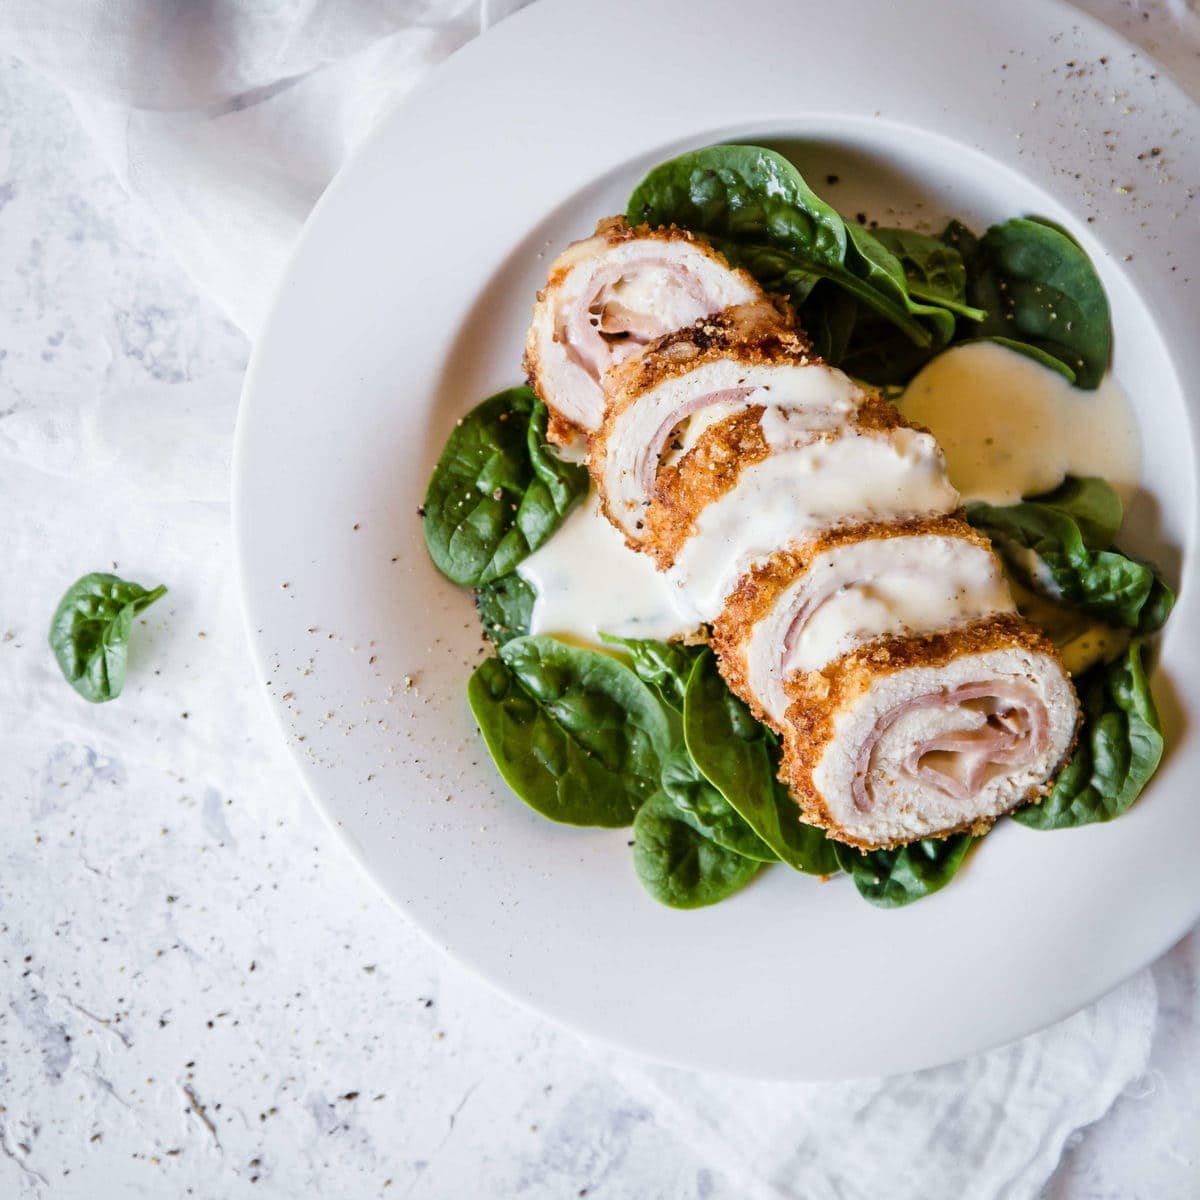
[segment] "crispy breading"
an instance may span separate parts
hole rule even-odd
[[[643,546],[663,568],[670,566],[693,531],[703,508],[734,488],[743,470],[767,457],[771,451],[761,429],[762,406],[756,406],[705,429],[697,442],[676,464],[659,469],[654,498],[644,518],[647,535]],[[866,394],[851,427],[864,432],[884,432],[904,428],[916,428],[902,416],[897,408],[875,393]],[[810,441],[830,440],[841,435],[840,431],[814,432]]]
[[[746,365],[812,364],[821,363],[806,336],[794,326],[794,310],[783,297],[770,297],[752,304],[737,305],[656,339],[645,347],[641,353],[609,370],[603,379],[607,398],[605,424],[595,437],[603,439],[610,432],[616,416],[650,389],[671,378],[684,375],[707,363],[730,359]]]
[[[751,570],[727,599],[723,611],[713,624],[711,642],[718,655],[720,670],[731,690],[750,707],[757,719],[776,727],[750,688],[746,675],[745,650],[757,622],[767,615],[779,595],[808,569],[817,556],[840,545],[910,536],[955,537],[990,551],[990,540],[957,515],[945,515],[891,523],[876,522],[825,529],[805,543],[777,552]]]
[[[916,637],[891,636],[875,639],[816,671],[798,674],[784,683],[793,702],[788,710],[780,775],[801,808],[805,820],[826,830],[831,838],[865,849],[885,848],[878,844],[867,843],[846,832],[833,818],[811,776],[826,746],[834,739],[837,716],[861,698],[880,678],[912,667],[938,668],[964,656],[1003,650],[1024,650],[1059,661],[1056,649],[1040,630],[1015,614],[999,614],[953,630]],[[1045,780],[1014,801],[1012,808],[1045,794],[1074,749],[1074,738]],[[971,820],[928,836],[944,837],[963,831],[984,832],[996,818]]]

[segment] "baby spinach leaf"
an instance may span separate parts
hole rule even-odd
[[[647,892],[661,902],[674,908],[691,909],[716,903],[727,898],[745,886],[760,869],[761,863],[729,850],[700,833],[681,815],[671,800],[660,793],[652,797],[640,808],[633,822],[634,845],[633,860],[636,873]]]
[[[1031,502],[1058,511],[1071,519],[1078,528],[1085,545],[1091,549],[1106,549],[1112,546],[1119,532],[1123,519],[1123,506],[1116,492],[1105,480],[1095,477],[1079,477],[1069,476],[1058,487],[1047,493],[1031,498]]]
[[[150,590],[111,574],[93,573],[82,577],[67,589],[53,616],[49,632],[49,643],[63,675],[75,690],[88,701],[98,703],[115,699],[123,690],[127,669],[128,645],[134,617],[167,592],[162,585]]]
[[[649,639],[628,639],[602,634],[602,639],[607,643],[623,647],[629,655],[635,672],[675,713],[682,713],[685,688],[692,668],[703,647],[686,645],[680,642],[665,642]]]
[[[577,501],[588,491],[587,468],[560,460],[545,442],[547,411],[531,390],[523,387],[503,391],[481,403],[457,424],[444,449],[429,484],[423,508],[423,530],[428,551],[437,568],[455,583],[478,587],[506,574],[548,539]]]
[[[1112,819],[1122,814],[1136,799],[1158,767],[1163,751],[1163,735],[1145,671],[1143,641],[1135,638],[1123,656],[1110,663],[1091,669],[1079,683],[1085,719],[1073,757],[1057,778],[1050,792],[1039,802],[1015,811],[1013,819],[1028,827],[1041,830],[1067,828]]]
[[[1154,567],[1109,548],[1121,521],[1121,505],[1115,493],[1104,480],[1070,478],[1052,492],[1005,507],[976,503],[967,508],[968,521],[988,534],[1016,574],[1031,585],[1108,623],[1148,633],[1161,627],[1174,603],[1173,593]],[[1029,551],[1036,557],[1034,567],[1029,563]]]
[[[675,806],[681,817],[699,833],[733,852],[764,862],[775,862],[778,857],[757,835],[717,789],[702,774],[684,745],[678,745],[664,761],[662,776],[662,792]]]
[[[969,288],[970,265],[974,260],[978,252],[979,238],[969,227],[956,219],[951,219],[943,230],[938,236],[938,240],[958,253],[968,274],[968,290]]]
[[[1076,386],[1090,390],[1098,387],[1108,367],[1112,341],[1110,314],[1104,290],[1088,256],[1066,233],[1045,220],[1018,218],[990,227],[967,262],[969,302],[988,313],[975,332],[1026,344],[1042,354],[1059,361],[1074,373]]]
[[[835,363],[846,372],[856,378],[879,387],[905,384],[943,348],[940,344],[921,346],[914,343],[876,313],[860,310],[843,350]],[[809,320],[809,310],[805,309],[802,320]]]
[[[920,344],[929,344],[935,347],[945,346],[953,338],[956,326],[955,317],[940,303],[929,305],[916,300],[910,293],[902,264],[880,240],[863,226],[847,222],[848,239],[847,264],[853,273],[867,282],[880,294],[888,297],[905,312],[919,319],[930,335],[927,339],[912,339]],[[881,315],[888,316],[887,309],[871,304]]]
[[[717,670],[712,652],[707,650],[698,659],[689,678],[684,705],[684,734],[687,748],[696,766],[778,858],[799,871],[821,875],[833,874],[838,869],[832,844],[822,831],[803,822],[797,805],[777,776],[779,765],[778,741],[726,687]]]
[[[860,895],[878,907],[891,908],[904,906],[940,890],[955,875],[974,839],[969,834],[958,834],[942,839],[925,839],[892,849],[863,853],[856,848],[838,843],[836,847],[837,859],[842,869],[851,876]]]
[[[849,294],[827,283],[821,283],[800,307],[801,324],[809,336],[817,353],[827,362],[837,364],[843,363],[857,325],[863,317],[862,309]],[[880,318],[876,318],[892,334],[909,346],[914,345]]]
[[[982,321],[986,315],[982,310],[970,306],[966,300],[967,271],[962,256],[955,247],[937,237],[899,228],[877,228],[872,231],[876,239],[892,253],[902,266],[910,295],[941,306],[972,321]]]
[[[553,820],[577,825],[620,826],[629,824],[641,803],[658,789],[663,759],[670,748],[670,729],[660,703],[631,670],[609,655],[577,648],[544,636],[524,636],[504,643],[498,657],[483,661],[468,685],[468,700],[495,764],[514,792],[534,809]]]
[[[987,341],[1004,347],[1022,355],[1062,375],[1070,384],[1075,384],[1077,379],[1075,371],[1063,361],[1031,344],[1018,341],[1005,337],[993,335],[988,337],[964,339],[964,343],[976,341]]]
[[[634,190],[626,210],[629,221],[657,226],[673,223],[709,238],[734,264],[747,268],[768,291],[784,291],[800,305],[820,280],[828,280],[903,331],[910,340],[924,347],[947,344],[954,331],[954,317],[942,307],[921,304],[910,296],[901,265],[888,250],[861,227],[849,224],[831,207],[814,194],[794,166],[779,154],[758,146],[720,145],[682,155],[653,169]]]
[[[486,635],[498,648],[514,638],[528,634],[536,593],[532,585],[517,572],[513,571],[477,588],[475,592],[475,603]]]

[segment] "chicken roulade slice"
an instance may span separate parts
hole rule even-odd
[[[539,292],[526,342],[525,365],[531,384],[551,412],[550,438],[565,443],[575,431],[591,432],[599,428],[605,406],[601,380],[606,372],[658,337],[728,307],[764,299],[762,290],[746,272],[732,268],[712,247],[682,229],[630,228],[622,216],[601,220],[593,237],[572,244],[552,263],[545,287]]]
[[[832,432],[767,441],[768,454],[738,471],[735,486],[717,491],[700,476],[693,491],[652,508],[649,521],[659,560],[676,586],[679,599],[694,618],[707,623],[719,616],[729,595],[752,568],[776,552],[811,541],[822,532],[849,526],[903,521],[949,514],[959,507],[959,496],[947,478],[943,454],[931,434],[905,426],[897,416],[890,427],[847,425]]]
[[[609,518],[622,532],[632,549],[650,539],[646,513],[660,493],[660,482],[669,488],[680,473],[678,463],[691,456],[691,474],[698,475],[709,489],[732,487],[739,469],[766,456],[769,442],[793,444],[803,435],[837,429],[853,418],[871,396],[841,372],[824,364],[790,322],[790,311],[764,301],[732,308],[663,337],[607,375],[604,382],[608,402],[601,430],[590,439],[589,464]],[[702,444],[716,447],[722,466],[689,453]]]
[[[948,631],[912,638],[884,637],[867,643],[816,671],[792,675],[785,684],[791,702],[784,725],[783,773],[807,820],[826,829],[833,838],[869,850],[962,831],[984,832],[998,817],[1043,794],[1072,751],[1079,718],[1078,702],[1071,682],[1051,642],[1017,615],[1001,614]]]
[[[1002,568],[987,539],[957,517],[936,517],[917,521],[838,528],[800,547],[775,554],[745,576],[713,626],[713,640],[726,681],[760,719],[782,733],[789,704],[784,682],[795,674],[816,671],[867,642],[883,636],[916,635],[952,629],[995,614],[1016,611]]]

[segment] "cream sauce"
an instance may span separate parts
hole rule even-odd
[[[818,530],[840,524],[942,514],[955,510],[959,498],[947,480],[943,458],[932,438],[913,430],[899,429],[884,433],[845,432],[840,436],[781,450],[742,471],[734,487],[704,508],[668,573],[678,589],[678,605],[697,620],[710,621],[720,614],[725,599],[754,562]]]
[[[748,683],[770,715],[782,722],[788,703],[783,684],[794,673],[816,670],[877,636],[922,634],[956,627],[998,612],[1012,612],[1014,605],[997,558],[986,548],[965,539],[934,535],[866,539],[836,546],[815,556],[807,570],[778,596],[770,612],[756,623],[746,650]]]
[[[1110,373],[1094,392],[1077,389],[1058,373],[1010,349],[989,341],[959,346],[938,356],[913,379],[898,403],[907,418],[930,429],[945,451],[950,478],[965,500],[982,500],[1002,505],[1055,488],[1066,475],[1103,477],[1126,502],[1138,484],[1141,462],[1138,428],[1128,398]]]
[[[604,518],[594,489],[541,548],[518,565],[518,572],[536,591],[530,633],[549,634],[593,646],[602,645],[599,634],[666,640],[693,631],[697,623],[681,615],[675,607],[676,591],[649,556],[628,549],[620,533]]]

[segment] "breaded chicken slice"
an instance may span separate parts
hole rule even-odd
[[[910,521],[841,527],[823,533],[804,545],[775,553],[744,577],[714,624],[712,641],[725,679],[761,720],[782,733],[789,701],[784,684],[792,675],[815,671],[877,637],[918,635],[956,628],[996,614],[1016,612],[1002,567],[987,538],[956,516],[941,516]]]
[[[686,230],[630,227],[621,216],[601,220],[592,237],[573,243],[552,262],[545,287],[539,291],[526,341],[525,367],[531,385],[551,412],[549,437],[563,443],[576,433],[598,430],[605,409],[601,381],[606,372],[658,337],[725,308],[763,299],[763,291],[747,272],[730,267],[721,254]]]
[[[967,625],[919,637],[883,637],[867,643],[814,671],[792,675],[784,685],[791,701],[784,721],[783,774],[807,821],[826,829],[831,838],[869,850],[965,831],[981,834],[1000,816],[1044,793],[1071,755],[1081,714],[1074,688],[1052,643],[1030,624],[1014,614],[998,614]]]

